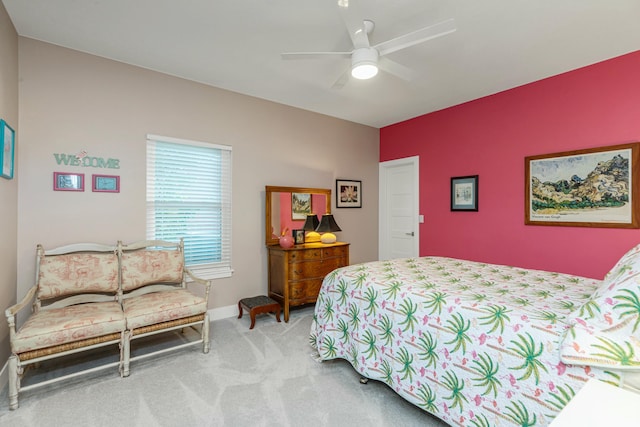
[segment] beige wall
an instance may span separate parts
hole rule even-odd
[[[0,233],[1,238],[0,251],[0,309],[3,315],[0,321],[0,369],[9,355],[8,327],[4,317],[4,310],[16,302],[16,258],[17,236],[17,212],[18,190],[17,167],[14,173],[14,179],[10,180],[0,177],[0,223],[2,227]],[[18,120],[18,36],[3,5],[0,1],[0,118],[4,119],[16,132],[16,160],[18,156],[19,127]]]
[[[35,245],[41,243],[48,247],[83,241],[114,243],[118,238],[126,242],[145,238],[145,137],[148,133],[233,146],[233,278],[214,281],[210,308],[226,307],[237,303],[240,298],[267,293],[266,250],[264,246],[264,186],[272,185],[335,188],[335,178],[362,179],[364,192],[362,209],[332,209],[343,231],[338,238],[351,242],[351,263],[377,259],[377,225],[379,130],[372,128],[238,94],[25,38],[19,38],[21,155],[19,164],[18,277],[18,295],[22,296],[33,282]],[[120,170],[108,170],[57,165],[53,153],[77,153],[83,150],[90,156],[120,159]],[[51,191],[53,171],[85,173],[87,184],[84,193]],[[117,194],[90,192],[91,173],[113,173],[121,176],[121,192]]]

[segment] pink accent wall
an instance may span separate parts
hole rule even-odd
[[[640,51],[626,55],[386,127],[380,130],[380,160],[385,161],[418,155],[420,159],[420,213],[425,216],[425,223],[420,225],[420,256],[439,255],[569,273],[601,279],[625,252],[640,242],[640,230],[576,227],[524,226],[524,160],[526,156],[604,146],[640,141]],[[450,177],[479,174],[479,212],[450,212]]]

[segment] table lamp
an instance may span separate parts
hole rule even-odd
[[[325,244],[336,243],[337,237],[333,233],[338,231],[342,231],[340,227],[336,223],[332,214],[324,214],[321,220],[315,231],[322,233],[321,236],[320,241]]]
[[[305,243],[312,243],[320,241],[320,234],[316,230],[319,224],[318,218],[316,214],[308,214],[306,218],[305,222],[302,228],[306,231],[305,239]]]

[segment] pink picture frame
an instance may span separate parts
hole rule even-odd
[[[92,192],[99,192],[120,193],[120,177],[113,175],[109,175],[94,174],[92,177]]]
[[[84,190],[85,174],[63,172],[53,172],[53,191],[70,191],[83,192]]]

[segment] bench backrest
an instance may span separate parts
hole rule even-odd
[[[179,242],[153,241],[143,241],[127,245],[118,242],[116,246],[87,243],[75,244],[49,250],[45,250],[41,245],[37,245],[36,297],[35,308],[52,308],[86,302],[116,300],[134,291],[136,294],[181,287],[185,287],[184,272],[185,267],[183,240]]]
[[[115,246],[110,246],[94,244],[75,244],[47,251],[40,245],[37,246],[37,265],[36,274],[37,292],[36,296],[38,300],[47,300],[82,294],[102,294],[110,296],[117,296],[119,288],[119,264]]]
[[[118,244],[121,260],[121,288],[124,293],[132,291],[145,286],[163,284],[184,286],[184,259],[183,242],[149,241],[145,241],[127,245]]]

